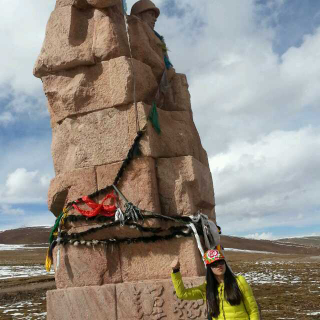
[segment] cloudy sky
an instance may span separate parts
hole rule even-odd
[[[187,74],[189,82],[195,121],[209,158],[215,187],[217,220],[224,234],[272,239],[287,236],[320,234],[320,125],[319,121],[320,81],[320,2],[316,0],[182,0],[154,0],[162,12],[155,29],[165,36],[173,64],[178,72]],[[0,230],[22,226],[41,225],[51,225],[54,221],[53,215],[47,211],[46,197],[49,181],[54,175],[50,152],[51,132],[41,81],[33,77],[32,68],[41,47],[48,18],[55,5],[55,0],[25,0],[21,8],[21,0],[5,0],[0,13],[1,59],[0,88]],[[128,0],[129,10],[135,1]]]

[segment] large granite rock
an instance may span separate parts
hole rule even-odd
[[[124,173],[118,185],[118,187],[128,200],[141,209],[159,213],[161,212],[157,182],[156,171],[156,164],[154,159],[150,157],[144,157],[133,160]],[[96,170],[98,189],[101,189],[112,184],[117,172],[123,162],[113,164],[98,166]]]
[[[180,260],[182,275],[187,277],[204,275],[205,271],[195,239],[191,238],[181,238],[168,241],[161,241],[154,243],[127,243],[110,245],[107,247],[100,245],[87,247],[86,245],[80,245],[76,246],[70,245],[60,246],[60,257],[59,268],[57,268],[57,256],[58,246],[54,250],[54,260],[55,276],[57,288],[78,287],[145,280],[167,279],[171,271],[170,264],[173,259],[178,255]],[[118,228],[118,238],[130,237],[130,233],[124,231],[129,228],[125,226],[123,231]],[[114,236],[112,230],[110,235],[107,229],[105,232],[105,239]],[[143,233],[139,236],[147,236],[147,234]]]
[[[134,99],[133,80],[133,70],[134,70],[136,88],[136,100],[148,102],[152,101],[158,86],[150,67],[137,60],[132,60],[134,69],[132,70],[132,65],[129,58],[124,57],[120,57],[112,60],[102,62],[90,67],[80,67],[66,71],[62,71],[54,75],[46,76],[42,78],[45,93],[48,99],[48,106],[51,117],[52,126],[59,122],[67,117],[104,109],[133,103]]]
[[[67,202],[74,201],[81,197],[102,189],[112,184],[117,174],[122,162],[94,167],[73,170],[56,176],[51,182],[48,195],[48,200],[49,210],[58,216]],[[155,162],[153,158],[141,158],[133,160],[125,172],[118,186],[126,197],[133,203],[142,209],[160,213],[160,205],[157,184]],[[83,208],[87,210],[88,208]]]
[[[176,296],[171,280],[166,280],[148,281],[117,284],[112,284],[100,286],[54,290],[47,292],[47,304],[48,320],[89,320],[93,319],[100,320],[129,320],[146,319],[150,320],[165,319],[175,320],[194,319],[207,320],[205,303],[201,300],[195,301],[181,301]],[[202,284],[205,279],[201,277],[184,278],[185,287],[196,286]]]
[[[133,58],[142,62],[150,66],[158,82],[160,82],[161,77],[165,69],[164,58],[161,41],[147,24],[135,16],[129,16],[127,22],[128,20],[129,40],[126,31],[124,17],[122,13],[114,7],[107,10],[95,10],[95,17],[94,50],[95,57],[99,60],[107,60],[121,56],[125,56],[130,57],[129,42],[130,40],[131,52]]]
[[[171,271],[170,264],[178,254],[181,267],[182,275],[187,277],[204,275],[205,270],[203,264],[195,239],[193,238],[182,238],[165,241],[161,241],[153,243],[141,243],[129,245],[125,244],[120,244],[121,260],[121,269],[123,282],[129,282],[142,280],[163,279],[167,278]]]
[[[94,17],[95,21],[95,28],[93,48],[95,57],[97,61],[114,59],[121,56],[125,56],[130,57],[130,54],[128,42],[128,38],[126,32],[124,17],[122,13],[116,7],[112,7],[107,10],[95,10],[95,13]]]
[[[80,245],[76,247],[72,245],[67,245],[63,246],[60,246],[60,259],[59,266],[57,269],[57,256],[58,246],[54,250],[54,259],[55,279],[57,288],[78,287],[99,285],[122,282],[119,247],[115,245],[108,247],[98,246],[94,248]]]
[[[164,100],[161,108],[167,111],[187,111],[192,113],[191,106],[191,101],[190,94],[188,88],[189,86],[187,80],[186,75],[183,74],[173,73],[172,78],[171,76],[170,86],[164,97]]]
[[[188,215],[193,214],[200,210],[211,218],[215,220],[214,209],[215,204],[212,177],[209,168],[191,156],[187,156],[183,157],[157,159],[157,170],[158,184],[161,207],[162,214],[169,215],[177,212],[182,215]]]
[[[135,108],[131,105],[115,108],[110,108],[86,114],[73,118],[67,118],[61,123],[53,127],[52,147],[51,147],[56,174],[71,171],[77,168],[94,166],[108,164],[124,160],[136,136],[136,131]],[[140,121],[141,126],[146,125],[146,117]]]
[[[60,174],[71,171],[78,168],[108,164],[124,160],[136,136],[136,111],[133,105],[114,108],[110,108],[66,119],[60,124],[56,124],[53,128],[52,153],[56,174]],[[143,156],[156,158],[163,157],[167,158],[187,155],[191,155],[208,167],[208,160],[205,150],[202,148],[200,138],[193,122],[191,113],[184,111],[177,111],[171,112],[158,109],[159,120],[162,131],[159,136],[147,120],[151,107],[143,103],[139,103],[137,116],[139,120],[139,125],[141,129],[147,126],[144,136],[141,142],[141,150]]]
[[[93,65],[95,62],[93,52],[93,36],[94,28],[93,9],[84,11],[72,6],[57,7],[52,13],[48,22],[46,31],[45,40],[39,56],[34,67],[34,75],[37,77],[42,77],[52,72],[73,68],[82,65]]]
[[[190,112],[182,111],[167,111],[158,109],[158,117],[161,129],[161,134],[158,135],[149,122],[148,124],[147,131],[144,138],[141,143],[141,149],[144,155],[149,155],[155,158],[172,158],[189,155],[200,161],[204,166],[209,167],[207,155],[201,144],[200,138],[197,130],[195,126]]]
[[[89,287],[60,290],[47,291],[47,320],[93,320],[91,319],[100,320],[117,320],[116,295],[116,285],[108,285],[106,286],[93,286]]]
[[[77,169],[61,175],[58,175],[53,179],[51,181],[48,194],[48,209],[52,212],[57,216],[61,213],[66,203],[74,201],[83,196],[93,193],[97,190],[97,185],[95,173],[95,167],[78,169]]]

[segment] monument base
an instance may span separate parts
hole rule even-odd
[[[207,319],[205,302],[203,300],[191,301],[182,301],[176,297],[174,288],[170,279],[166,280],[160,280],[136,282],[131,282],[98,286],[52,290],[47,292],[47,320],[134,320],[138,319],[147,320],[151,320],[166,319],[171,320],[194,319]],[[204,282],[204,277],[193,277],[191,278],[184,278],[185,287],[197,286]]]

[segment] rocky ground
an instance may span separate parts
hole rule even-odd
[[[237,243],[236,249],[225,251],[234,272],[243,274],[251,285],[261,309],[263,319],[272,320],[279,319],[320,319],[320,249],[315,247],[309,247],[310,250],[299,250],[300,246],[295,250],[287,250],[284,245],[282,252],[274,253],[264,251],[268,245],[268,250],[272,252],[272,244],[262,242],[259,248],[259,242],[251,242],[245,246],[245,240],[241,240],[243,245],[239,249],[239,241],[224,239],[224,247],[230,247],[230,243]],[[46,303],[45,299],[46,291],[55,288],[53,275],[46,275],[43,266],[46,249],[29,249],[9,251],[0,250],[0,320],[19,319],[46,319]],[[277,245],[274,251],[280,251]],[[247,249],[252,251],[242,251]],[[16,276],[11,277],[12,273]]]

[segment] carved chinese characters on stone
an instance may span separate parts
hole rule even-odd
[[[204,301],[202,300],[196,300],[192,301],[182,300],[178,299],[174,290],[173,291],[174,301],[173,306],[173,310],[174,314],[178,317],[176,319],[182,320],[191,319],[202,319],[206,320],[207,318],[206,306]],[[200,283],[191,282],[189,281],[190,282],[185,282],[184,284],[186,288],[190,288],[199,285]]]
[[[48,317],[48,320],[62,320],[66,319],[76,320],[80,319],[109,320],[182,320],[195,319],[206,320],[207,316],[205,303],[203,300],[191,301],[180,300],[176,297],[171,279],[164,280],[120,283],[112,285],[94,286],[90,286],[79,288],[70,288],[67,290],[59,290],[53,291],[50,295],[49,311],[54,310],[56,315],[52,316],[52,311]],[[203,276],[202,278],[184,278],[186,287],[196,286],[204,282]],[[82,301],[88,301],[87,297],[91,297],[95,303],[89,306]],[[65,301],[78,307],[70,310]],[[64,313],[69,317],[64,317]],[[86,317],[82,317],[85,313]]]
[[[153,320],[168,319],[164,309],[164,296],[163,298],[164,289],[163,285],[143,284],[124,284],[118,292],[117,297],[118,304],[122,305],[118,307],[119,315],[118,313],[119,319],[128,319]]]

